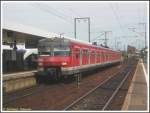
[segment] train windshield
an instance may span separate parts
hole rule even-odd
[[[55,49],[53,52],[54,56],[67,56],[71,53],[70,52],[69,50],[59,50],[55,51]]]
[[[56,42],[52,41],[54,42],[49,42],[45,40],[46,41],[43,41],[39,42],[38,48],[39,54],[40,55],[55,56],[69,56],[70,52],[70,49],[68,43],[64,42],[63,43],[61,42],[56,41],[58,42]]]

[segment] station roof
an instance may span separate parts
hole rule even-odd
[[[58,36],[58,34],[52,33],[45,30],[44,30],[37,28],[27,25],[22,24],[15,22],[9,22],[11,21],[7,22],[9,21],[5,22],[2,26],[2,30],[3,29],[19,32],[24,33],[26,34],[38,36],[47,38],[54,37]]]

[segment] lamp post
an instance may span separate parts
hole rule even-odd
[[[146,42],[146,23],[139,23],[139,25],[144,25],[144,31],[145,43],[145,49],[147,47]]]
[[[144,25],[144,37],[145,39],[144,38],[145,42],[145,49],[147,47],[146,42],[146,23],[139,23],[139,25]],[[132,28],[127,28],[138,34],[142,36],[143,35],[139,32],[137,32],[135,27],[130,27]]]

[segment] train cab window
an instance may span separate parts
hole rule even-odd
[[[69,56],[70,52],[71,51],[64,51],[60,50],[62,51],[54,51],[54,56]]]
[[[71,55],[71,52],[69,42],[67,40],[59,39],[54,40],[53,38],[53,40],[49,39],[42,39],[41,41],[40,39],[38,46],[38,50],[41,56],[42,55],[57,56],[67,56]]]

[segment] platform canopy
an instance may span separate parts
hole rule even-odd
[[[56,37],[60,36],[58,34],[50,32],[51,31],[48,31],[37,28],[27,25],[22,24],[15,22],[8,21],[10,22],[6,21],[8,22],[2,23],[2,29],[4,29],[14,31],[24,33],[26,34],[38,36],[46,38]]]

